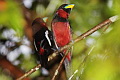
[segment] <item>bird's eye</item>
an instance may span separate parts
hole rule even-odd
[[[72,8],[68,8],[64,10],[68,13],[70,13],[71,9]]]

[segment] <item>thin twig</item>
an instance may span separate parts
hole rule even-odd
[[[75,70],[73,74],[70,76],[68,80],[72,80],[73,76],[79,71],[77,70]]]
[[[75,43],[85,38],[96,31],[102,28],[107,25],[112,23],[118,20],[119,18],[119,16],[117,15],[112,17],[111,17],[103,22],[94,27],[86,32],[79,36],[67,45],[66,45],[60,49],[60,50],[55,52],[51,55],[49,56],[48,61],[52,60],[55,56],[56,57],[59,52],[64,50],[65,49],[69,48],[70,47]],[[42,66],[39,64],[38,65],[29,71],[24,74],[24,75],[17,79],[18,80],[22,80],[23,79],[37,70]]]

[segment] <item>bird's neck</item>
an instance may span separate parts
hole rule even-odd
[[[68,18],[64,18],[59,16],[59,15],[56,14],[53,19],[55,23],[56,22],[68,22]]]

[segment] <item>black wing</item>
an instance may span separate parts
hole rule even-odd
[[[48,60],[48,56],[56,50],[57,50],[57,47],[53,38],[52,32],[50,31],[46,28],[40,28],[42,29],[38,31],[34,36],[34,43],[37,53],[39,57],[40,63],[43,67],[46,67]]]

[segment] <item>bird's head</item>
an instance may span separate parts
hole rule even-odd
[[[46,25],[42,18],[37,18],[33,21],[32,26],[39,24],[38,25],[42,27]]]
[[[69,15],[71,11],[74,6],[74,4],[63,4],[57,9],[56,13],[57,15],[63,18],[68,18]]]
[[[33,33],[34,34],[40,30],[42,28],[47,28],[46,25],[45,21],[46,22],[45,20],[48,20],[43,18],[44,19],[41,18],[37,18],[33,21],[32,25]],[[46,17],[45,16],[45,18],[46,18]],[[44,21],[43,22],[43,20],[44,20]]]

